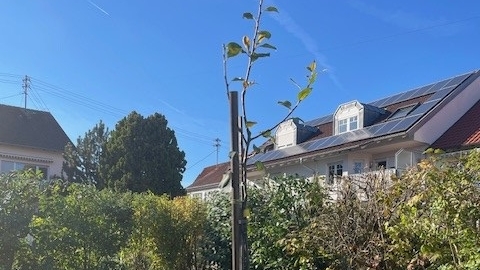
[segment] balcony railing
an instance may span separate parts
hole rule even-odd
[[[364,200],[368,200],[368,194],[375,190],[387,188],[391,183],[392,177],[396,177],[398,174],[398,170],[394,168],[384,169],[366,172],[362,173],[352,174],[345,173],[341,176],[335,176],[332,184],[332,181],[329,182],[327,178],[325,178],[325,185],[332,199],[335,200],[342,196],[343,189],[348,185],[355,190],[359,199]]]

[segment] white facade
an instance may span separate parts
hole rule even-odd
[[[29,168],[42,171],[46,180],[56,176],[60,177],[62,173],[63,158],[62,153],[26,147],[5,145],[0,145],[0,173],[7,173],[13,170],[17,170]]]

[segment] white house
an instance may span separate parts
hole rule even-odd
[[[339,105],[334,113],[302,123],[293,119],[288,120],[279,126],[275,135],[275,143],[267,142],[263,145],[263,151],[248,160],[248,180],[253,181],[260,179],[266,174],[273,176],[287,174],[294,174],[308,178],[319,176],[325,181],[324,185],[335,185],[340,176],[361,174],[378,170],[380,168],[386,169],[388,173],[397,175],[423,158],[423,152],[430,147],[441,148],[449,152],[480,147],[480,72],[473,71],[393,95],[371,102],[366,103],[361,100],[354,100]],[[203,173],[187,188],[187,192],[192,195],[203,192],[206,182],[210,190],[221,181],[220,174],[208,176]],[[257,162],[262,162],[266,170],[258,171],[254,165]],[[228,170],[228,162],[221,169]]]
[[[0,104],[0,173],[7,173],[11,171],[31,168],[41,171],[46,179],[56,176],[61,176],[63,160],[62,154],[65,146],[70,140],[53,116],[48,112],[22,108]]]

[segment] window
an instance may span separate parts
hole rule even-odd
[[[193,193],[190,195],[194,198],[198,199],[202,199],[202,193]]]
[[[387,165],[387,161],[380,161],[375,165],[377,165],[377,169],[386,169]]]
[[[335,180],[338,176],[342,176],[343,174],[343,165],[340,163],[336,163],[338,164],[330,164],[328,167],[328,176],[327,183],[328,185],[332,185],[335,184]]]
[[[0,173],[8,173],[15,170],[15,164],[14,162],[6,161],[1,161]]]
[[[347,125],[347,119],[343,119],[338,121],[338,133],[342,133],[346,132],[348,128]]]
[[[357,162],[354,162],[353,170],[354,174],[358,174],[363,173],[363,171],[364,167],[363,162],[359,161],[355,161]]]
[[[390,120],[393,119],[402,118],[408,115],[413,109],[417,107],[418,103],[416,104],[410,105],[405,107],[399,108],[387,118]]]
[[[354,116],[347,118],[338,120],[338,132],[339,134],[342,133],[349,131],[358,129],[358,116]]]
[[[48,178],[48,168],[43,166],[40,166],[32,164],[27,164],[19,162],[7,161],[4,160],[0,161],[1,164],[0,169],[0,173],[9,173],[15,171],[27,169],[31,169],[35,171],[41,171],[44,179]]]

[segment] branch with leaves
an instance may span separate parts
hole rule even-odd
[[[267,42],[271,37],[271,33],[260,28],[262,16],[266,12],[279,12],[276,7],[270,6],[263,9],[263,0],[259,0],[259,8],[256,16],[249,12],[243,13],[243,18],[254,21],[254,29],[252,37],[247,36],[243,36],[241,45],[235,42],[231,42],[224,46],[223,62],[224,66],[224,78],[227,91],[227,97],[230,90],[230,82],[238,82],[242,84],[241,99],[242,131],[241,130],[242,148],[242,164],[246,165],[252,142],[259,137],[263,137],[273,140],[272,131],[276,128],[283,122],[291,117],[302,101],[306,99],[312,91],[317,77],[316,63],[314,60],[307,68],[308,72],[306,85],[302,86],[292,79],[292,83],[299,89],[295,103],[287,100],[277,102],[289,110],[282,119],[256,135],[252,135],[252,129],[258,122],[249,118],[246,106],[246,100],[247,92],[256,84],[254,80],[250,78],[253,66],[256,61],[270,56],[269,50],[276,50],[276,47]],[[245,77],[235,77],[231,80],[228,79],[227,72],[227,65],[228,59],[242,54],[247,56],[247,63]],[[261,149],[253,145],[253,149],[254,153],[258,153]]]

